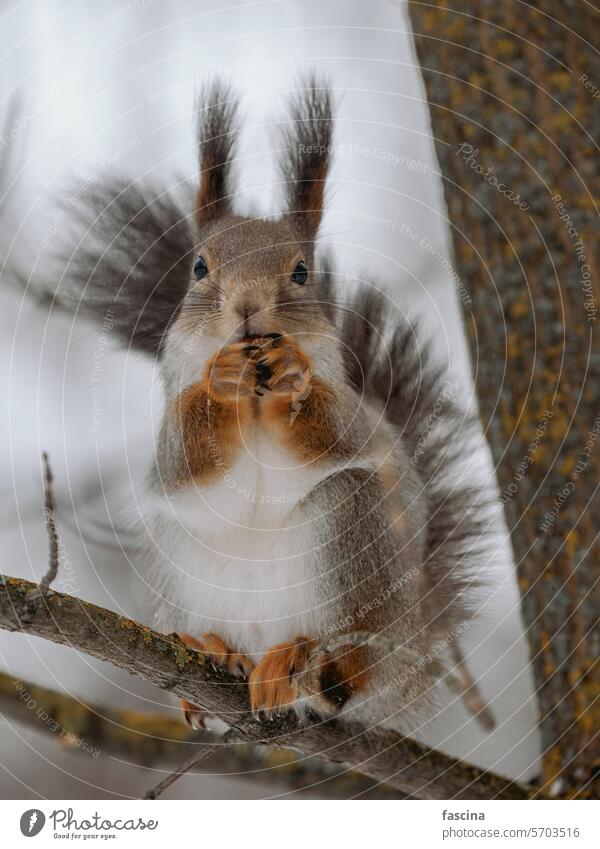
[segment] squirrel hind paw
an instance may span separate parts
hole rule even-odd
[[[209,715],[204,711],[187,700],[181,699],[180,703],[185,722],[193,729],[198,731],[206,729],[206,720]]]
[[[323,719],[331,719],[338,715],[344,708],[356,690],[352,680],[348,680],[348,672],[344,664],[340,665],[335,657],[325,652],[320,652],[311,658],[308,668],[299,678],[298,685],[298,698],[294,707],[299,718],[306,719],[308,713],[312,713]]]
[[[177,635],[186,645],[203,654],[207,662],[215,669],[222,668],[234,677],[247,680],[253,668],[253,663],[247,656],[231,648],[218,636],[212,633],[205,633],[198,639],[188,634],[184,633]]]
[[[317,649],[314,640],[299,639],[290,643],[278,646],[268,652],[252,672],[249,682],[250,702],[253,713],[258,720],[263,716],[270,718],[293,711],[301,721],[306,721],[311,713],[322,719],[332,719],[345,708],[351,697],[366,685],[367,674],[364,667],[365,657],[362,651],[351,646],[345,646],[331,654]]]

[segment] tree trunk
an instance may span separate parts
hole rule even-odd
[[[596,585],[599,565],[600,359],[597,322],[598,308],[600,170],[597,145],[600,126],[600,54],[589,41],[600,36],[600,14],[588,3],[548,0],[538,9],[518,0],[465,0],[450,10],[446,2],[408,2],[418,56],[422,68],[450,220],[457,268],[467,291],[462,295],[482,421],[492,452],[513,545],[539,703],[543,750],[542,793],[554,796],[592,796],[598,772],[598,677],[594,665],[599,655]]]

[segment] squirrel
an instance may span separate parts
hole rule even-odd
[[[138,507],[145,531],[140,567],[153,595],[155,624],[248,683],[249,707],[259,717],[287,712],[329,718],[342,714],[396,717],[401,728],[422,717],[432,699],[432,684],[422,663],[412,663],[400,653],[378,649],[377,637],[394,640],[417,656],[432,658],[447,635],[470,615],[487,533],[483,487],[462,479],[471,451],[476,418],[461,408],[445,368],[438,367],[417,326],[401,316],[390,329],[390,300],[371,283],[344,292],[344,282],[315,252],[333,154],[332,95],[327,85],[312,76],[291,96],[279,164],[286,208],[275,218],[237,214],[234,166],[240,127],[239,100],[228,85],[216,79],[204,88],[198,103],[199,186],[184,180],[176,189],[106,175],[71,203],[71,217],[81,236],[65,260],[58,298],[99,321],[106,313],[123,346],[143,353],[159,363],[165,390],[164,415],[151,466],[140,493]],[[194,728],[204,725],[203,709],[183,701],[184,716]],[[373,635],[374,641],[353,639],[355,632]]]

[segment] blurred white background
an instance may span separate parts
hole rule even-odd
[[[38,581],[47,567],[47,540],[42,515],[41,450],[49,451],[55,475],[59,525],[66,555],[56,587],[133,616],[143,617],[143,588],[110,528],[111,521],[123,526],[133,498],[131,483],[146,464],[161,403],[160,385],[147,363],[109,348],[93,327],[48,314],[23,298],[6,269],[17,260],[43,273],[46,253],[63,224],[52,199],[73,180],[81,182],[115,168],[136,177],[150,172],[168,179],[196,174],[192,124],[194,91],[209,73],[224,73],[244,95],[245,129],[239,164],[243,186],[239,204],[273,214],[279,207],[273,152],[279,143],[272,124],[281,114],[286,94],[302,71],[313,68],[331,77],[338,101],[337,146],[330,205],[321,233],[344,273],[380,281],[405,311],[420,315],[470,398],[471,383],[456,286],[448,269],[449,232],[424,98],[403,3],[386,0],[265,0],[228,4],[212,0],[149,0],[68,2],[24,0],[20,3],[0,2],[1,162],[10,164],[14,178],[3,203],[0,257],[7,262],[0,289],[0,395],[5,399],[0,420],[0,571]],[[422,734],[431,745],[497,771],[526,778],[534,774],[539,744],[535,728],[536,710],[518,609],[518,595],[508,548],[503,542],[489,566],[488,597],[462,643],[468,662],[497,719],[496,731],[486,735],[453,698]],[[0,797],[84,798],[141,796],[161,775],[102,755],[96,760],[0,717]],[[149,710],[174,710],[158,691],[91,658],[28,636],[0,632],[1,669],[97,703]],[[179,781],[169,793],[173,797],[258,797],[269,793],[264,787],[237,780],[191,776]],[[101,359],[100,383],[91,384],[96,360]],[[19,115],[9,110],[17,97]]]

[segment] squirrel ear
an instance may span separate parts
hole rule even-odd
[[[197,99],[197,139],[201,177],[196,199],[196,218],[200,227],[231,211],[231,167],[237,139],[238,119],[238,100],[230,86],[217,78],[202,89]]]
[[[283,130],[285,152],[279,166],[286,190],[288,213],[302,240],[315,241],[323,211],[326,181],[332,158],[332,139],[333,129],[331,95],[328,86],[314,76],[310,76],[293,96],[289,105],[289,122]]]

